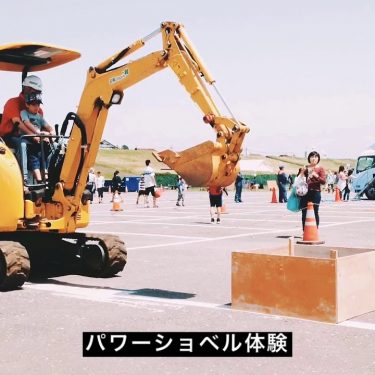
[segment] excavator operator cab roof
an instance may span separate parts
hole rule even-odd
[[[73,61],[81,56],[79,52],[56,46],[30,42],[32,43],[14,43],[0,46],[0,70],[18,72],[22,72],[22,80],[26,77],[28,72],[34,72],[48,69]]]

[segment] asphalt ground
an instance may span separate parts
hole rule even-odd
[[[274,248],[287,245],[289,236],[302,236],[300,213],[292,213],[286,210],[285,204],[271,204],[271,192],[243,192],[243,203],[235,203],[232,192],[224,199],[228,213],[222,215],[222,224],[210,224],[208,196],[204,191],[186,192],[186,207],[175,207],[177,191],[166,191],[159,200],[159,208],[147,208],[135,204],[136,193],[124,194],[123,211],[112,212],[108,194],[104,204],[93,203],[92,208],[92,222],[85,232],[118,234],[127,244],[128,262],[123,272],[114,278],[98,279],[73,275],[61,276],[38,282],[27,282],[22,289],[0,294],[0,374],[94,374],[330,374],[375,374],[375,312],[370,312],[338,324],[330,324],[281,316],[259,314],[231,308],[231,251],[258,251],[271,252]],[[257,358],[253,357],[227,358],[164,358],[88,358],[82,356],[82,335],[83,331],[114,332],[198,332],[260,332],[264,331],[293,332],[293,358]],[[320,209],[321,223],[318,235],[329,245],[335,246],[375,248],[375,201],[362,200],[336,203],[333,195],[324,194]]]

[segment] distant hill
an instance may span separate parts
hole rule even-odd
[[[240,162],[242,171],[245,172],[261,174],[274,173],[278,171],[279,166],[283,165],[287,173],[292,174],[296,174],[299,168],[307,164],[306,158],[290,156],[270,156],[272,155],[264,156],[255,154],[243,159]],[[322,158],[319,164],[327,170],[337,171],[340,165],[350,168],[354,168],[356,160],[352,159],[338,159]]]
[[[145,160],[150,158],[152,166],[157,173],[175,173],[164,164],[157,161],[152,154],[153,150],[132,150],[107,149],[99,151],[95,164],[95,171],[100,171],[107,179],[112,178],[114,170],[118,169],[121,176],[131,176],[140,175],[145,167]],[[288,156],[266,156],[255,154],[249,156],[241,159],[241,169],[244,174],[272,174],[277,173],[279,165],[284,165],[287,173],[295,174],[298,170],[298,168],[306,164],[307,160],[303,158]],[[321,159],[321,165],[328,170],[337,171],[340,165],[355,167],[355,159]]]
[[[99,152],[95,162],[95,171],[100,171],[106,179],[112,178],[114,171],[119,169],[121,177],[126,176],[139,176],[143,171],[145,167],[145,160],[150,159],[151,161],[151,165],[154,169],[156,173],[176,173],[168,168],[165,164],[157,161],[152,154],[153,150],[149,149],[135,150],[109,149],[101,149]]]

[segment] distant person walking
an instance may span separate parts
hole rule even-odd
[[[143,174],[140,178],[138,188],[138,193],[136,202],[137,206],[139,204],[139,200],[142,195],[144,198],[144,206],[146,206],[146,201],[145,186],[145,182]]]
[[[334,192],[335,176],[330,169],[327,174],[326,181],[327,179],[327,191],[328,193],[332,193]]]
[[[214,186],[212,186],[208,188],[210,204],[210,208],[211,224],[215,224],[215,211],[216,213],[216,224],[220,224],[221,221],[220,218],[222,206],[222,200],[223,188]]]
[[[180,201],[183,207],[184,205],[184,200],[185,196],[186,184],[182,177],[180,176],[178,176],[177,187],[178,195],[177,199],[176,206],[180,206]]]
[[[353,172],[352,168],[351,170],[349,170],[347,174],[346,185],[343,191],[343,201],[349,201],[350,195],[350,193],[352,189],[353,178],[352,176]]]
[[[100,171],[98,171],[97,174],[95,182],[98,193],[98,203],[102,203],[103,199],[103,196],[105,181],[103,174],[102,176]]]
[[[307,194],[301,197],[300,202],[300,207],[302,211],[302,225],[304,231],[307,211],[307,206],[308,202],[312,202],[314,206],[314,211],[316,223],[317,227],[319,227],[320,218],[319,217],[319,207],[321,200],[321,186],[324,186],[326,182],[326,175],[325,171],[323,167],[319,166],[320,159],[320,155],[317,151],[312,151],[308,156],[308,160],[309,164],[301,171],[305,175],[308,188]]]
[[[90,200],[90,203],[94,202],[93,201],[93,197],[95,193],[96,189],[96,185],[95,183],[96,177],[94,172],[94,168],[90,168],[89,173],[87,178],[87,182],[86,189],[88,189],[92,195],[92,200]]]
[[[344,190],[346,186],[347,176],[345,172],[345,167],[341,165],[340,167],[339,165],[339,170],[337,176],[337,188],[339,189],[340,199],[344,198],[343,197]]]
[[[242,202],[242,197],[241,199],[242,194],[243,184],[243,176],[241,172],[238,172],[235,182],[235,202],[238,203]]]
[[[148,202],[148,197],[150,192],[153,198],[153,207],[156,208],[158,207],[156,203],[156,196],[155,191],[156,183],[155,174],[153,169],[150,165],[151,162],[148,158],[145,162],[146,167],[143,174],[144,175],[145,187],[145,192],[147,203],[147,207],[149,207]]]
[[[119,172],[117,169],[114,173],[111,183],[111,185],[112,199],[111,201],[112,203],[116,192],[117,191],[119,195],[121,193],[121,189],[122,181],[120,175],[119,177]]]
[[[287,192],[289,184],[289,180],[287,175],[284,170],[284,166],[280,166],[279,169],[277,177],[277,184],[279,191],[279,203],[286,203],[287,201]]]

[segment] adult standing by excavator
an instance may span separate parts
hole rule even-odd
[[[25,77],[22,83],[22,90],[18,97],[11,98],[5,104],[0,126],[0,135],[9,146],[16,149],[16,155],[22,170],[24,181],[26,181],[28,173],[27,168],[27,155],[26,151],[28,140],[25,138],[20,138],[20,133],[26,135],[30,135],[35,133],[35,129],[31,129],[22,122],[20,115],[21,111],[26,110],[26,105],[25,98],[27,95],[34,94],[41,98],[42,88],[42,82],[40,78],[34,75]],[[43,111],[39,106],[38,113],[39,115],[43,116]]]

